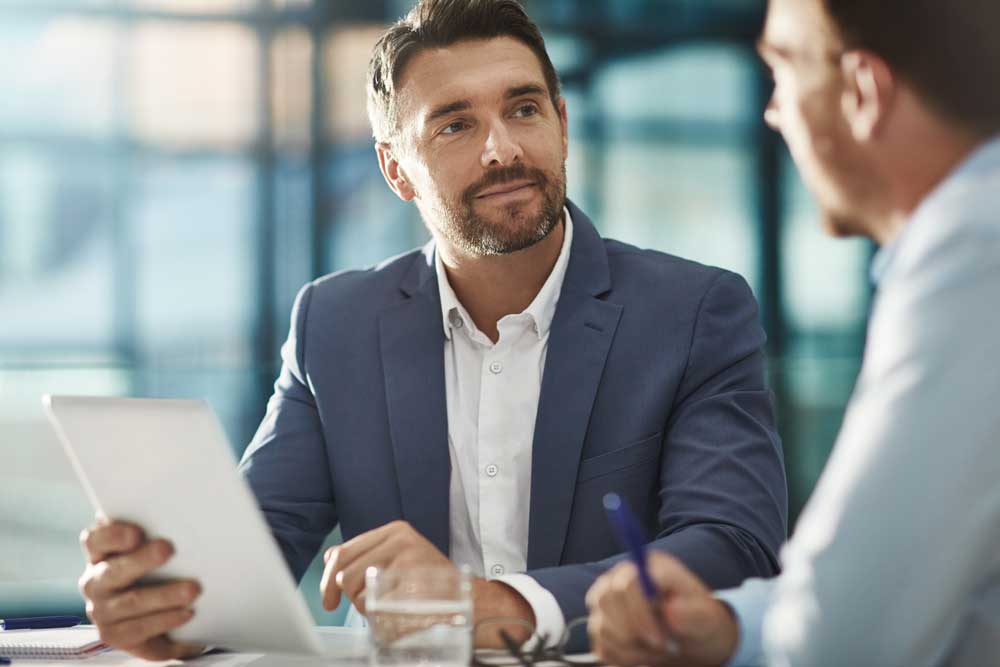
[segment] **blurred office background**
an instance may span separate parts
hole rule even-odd
[[[415,210],[395,199],[378,172],[364,109],[364,74],[371,46],[385,25],[407,11],[412,0],[0,0],[0,616],[81,609],[74,586],[82,564],[75,536],[93,515],[56,441],[43,421],[38,397],[44,392],[205,398],[215,406],[238,455],[256,429],[273,381],[294,295],[303,282],[330,271],[367,265],[425,242],[427,235]],[[870,296],[866,271],[872,248],[864,242],[827,239],[780,138],[765,128],[760,117],[772,84],[753,53],[764,12],[764,0],[527,0],[564,82],[570,117],[569,193],[609,236],[735,270],[747,277],[760,301],[786,454],[793,519],[807,498],[832,444],[858,369]],[[338,619],[318,610],[315,567],[302,584],[320,622]]]

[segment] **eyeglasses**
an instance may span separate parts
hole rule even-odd
[[[485,619],[477,623],[474,628],[474,637],[478,638],[487,635],[498,635],[507,649],[483,649],[475,651],[472,660],[473,667],[507,667],[511,666],[532,667],[543,662],[553,662],[561,665],[594,667],[602,664],[591,654],[581,654],[567,653],[566,650],[573,640],[585,637],[588,618],[583,616],[568,623],[559,640],[554,646],[549,646],[551,638],[545,634],[540,635],[532,624],[519,618],[495,618]],[[520,644],[507,629],[512,626],[519,626],[530,639]]]

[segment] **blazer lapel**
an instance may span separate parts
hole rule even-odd
[[[605,364],[622,312],[622,306],[596,298],[610,290],[610,272],[604,243],[584,214],[569,202],[574,228],[574,237],[570,261],[551,330],[536,421],[532,455],[531,506],[529,523],[528,570],[559,565],[569,523],[580,459],[591,412]]]
[[[379,323],[380,344],[390,428],[401,500],[403,517],[446,555],[449,550],[449,502],[450,466],[448,443],[447,410],[443,347],[444,337],[437,283],[429,247],[418,257],[401,287],[408,299],[382,312]]]

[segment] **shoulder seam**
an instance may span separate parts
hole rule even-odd
[[[683,386],[688,374],[693,347],[695,343],[697,330],[703,308],[708,296],[718,283],[728,272],[722,269],[715,269],[719,272],[710,282],[701,297],[696,310],[685,361],[684,372],[679,380],[678,387]],[[673,407],[676,407],[676,402]]]

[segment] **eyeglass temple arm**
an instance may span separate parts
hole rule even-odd
[[[506,630],[500,628],[499,635],[507,649],[519,662],[524,667],[532,667],[533,663],[528,661],[521,652],[520,648],[514,640]]]

